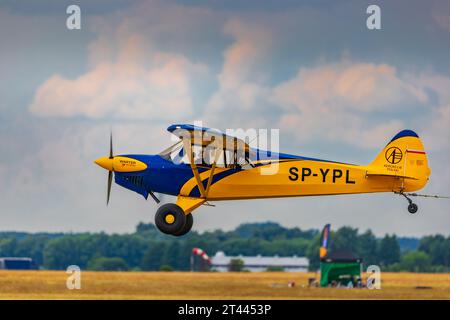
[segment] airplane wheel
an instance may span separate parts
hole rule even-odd
[[[418,206],[414,203],[412,203],[408,205],[408,209],[409,213],[414,214],[418,211]]]
[[[186,215],[186,223],[184,227],[178,232],[173,234],[175,236],[181,236],[187,234],[191,229],[193,225],[193,215],[190,213]]]
[[[155,223],[159,230],[164,233],[169,234],[174,234],[182,231],[186,224],[186,216],[182,208],[177,205],[172,203],[168,203],[161,206],[157,211],[155,215]]]

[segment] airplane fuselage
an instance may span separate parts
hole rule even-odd
[[[279,159],[268,164],[263,162],[252,168],[215,168],[207,200],[251,199],[262,198],[328,195],[402,191],[411,192],[423,188],[428,179],[416,180],[406,180],[398,177],[386,176],[373,176],[369,178],[367,174],[369,167],[328,161],[290,158],[291,159]],[[123,155],[142,162],[148,166],[145,170],[136,172],[115,172],[115,179],[116,183],[147,197],[149,190],[174,196],[201,197],[200,192],[189,164],[176,164],[157,155]],[[199,165],[198,168],[201,180],[206,189],[212,168]]]

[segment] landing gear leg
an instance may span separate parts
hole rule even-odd
[[[407,208],[408,208],[409,213],[414,214],[418,211],[418,207],[417,204],[413,203],[413,202],[410,197],[401,191],[402,192],[395,192],[398,194],[403,196],[407,199],[408,203],[409,203]]]

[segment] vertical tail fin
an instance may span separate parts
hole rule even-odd
[[[403,130],[396,135],[384,148],[370,165],[368,173],[370,175],[375,175],[394,176],[401,177],[418,181],[415,187],[422,188],[426,183],[431,172],[428,163],[427,156],[422,143],[419,137],[414,131],[408,130]],[[420,182],[422,185],[419,187]]]

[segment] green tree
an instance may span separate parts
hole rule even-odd
[[[392,264],[396,263],[400,261],[400,247],[398,243],[397,239],[395,235],[390,236],[386,234],[380,242],[378,248],[378,259],[379,263],[385,266],[388,266]]]
[[[35,234],[37,235],[28,235],[22,239],[17,242],[15,250],[15,256],[24,257],[28,257],[32,258],[35,263],[39,266],[43,265],[44,259],[43,255],[44,249],[46,245],[50,238],[46,235]]]
[[[424,252],[418,251],[409,252],[404,254],[401,258],[399,265],[401,270],[405,271],[416,272],[429,272],[431,269],[431,260],[429,256]]]
[[[123,258],[117,257],[98,257],[100,258],[95,258],[90,261],[88,265],[88,269],[90,270],[101,271],[125,271],[129,270],[129,267]]]
[[[75,264],[84,269],[91,266],[94,261],[102,257],[123,259],[130,269],[159,270],[162,265],[168,265],[177,270],[189,270],[192,247],[202,248],[212,257],[216,251],[222,250],[228,255],[254,255],[307,256],[310,261],[310,270],[316,270],[319,266],[319,232],[315,230],[303,231],[297,228],[285,228],[275,223],[244,224],[232,231],[216,230],[202,233],[192,232],[180,239],[170,238],[160,233],[153,224],[140,223],[133,234],[80,233],[74,234],[49,233],[31,234],[20,232],[0,232],[0,256],[24,256],[33,258],[37,263],[48,269],[64,269],[69,265]],[[396,237],[388,235],[378,241],[370,230],[359,235],[357,229],[343,227],[331,233],[330,250],[339,249],[351,250],[363,259],[365,264],[381,264],[391,269],[402,270],[401,262],[408,264],[409,256],[403,257],[401,261],[399,245]],[[419,251],[427,254],[431,262],[430,270],[442,272],[449,270],[450,260],[450,238],[439,235],[422,237],[418,246]]]
[[[170,272],[174,270],[173,269],[172,266],[168,265],[163,265],[160,267],[160,271],[166,272]]]
[[[229,264],[229,268],[228,268],[230,272],[239,272],[243,271],[244,265],[244,264],[243,260],[239,259],[231,259],[230,263]]]
[[[166,250],[166,244],[162,242],[155,242],[151,244],[149,249],[147,250],[142,259],[141,265],[141,269],[147,271],[155,271],[159,270],[162,264],[162,260],[165,254]]]
[[[367,266],[379,263],[377,262],[377,240],[374,234],[369,230],[368,230],[358,237],[357,244],[357,254],[361,259],[362,257],[363,263]]]
[[[44,255],[44,267],[48,269],[52,269],[61,270],[66,268],[70,265],[78,265],[82,270],[86,267],[90,256],[85,256],[82,252],[79,239],[78,240],[76,236],[68,235],[67,236],[50,240],[47,244],[44,250],[43,257]]]
[[[435,235],[433,236],[429,236],[423,237],[420,241],[418,250],[422,251],[428,254],[431,260],[431,263],[435,265],[440,265],[449,266],[449,257],[450,253],[449,250],[450,238],[446,239],[443,235]]]
[[[181,250],[179,242],[175,239],[170,242],[166,247],[161,263],[167,265],[171,266],[174,269],[179,269],[180,264],[180,260]]]
[[[314,238],[310,243],[306,251],[306,257],[308,258],[309,262],[309,270],[311,271],[315,271],[319,269],[320,265],[320,258],[319,254],[320,242],[320,234],[317,234]]]
[[[138,222],[140,223],[136,226],[136,233],[148,233],[155,232],[157,231],[155,225],[154,225],[150,223],[147,224],[142,222]]]
[[[8,257],[15,256],[15,253],[17,245],[17,240],[14,238],[7,238],[3,239],[0,239],[0,256],[4,256]]]
[[[348,250],[356,254],[358,250],[357,244],[358,246],[358,229],[353,228],[349,227],[342,227],[330,235],[331,243],[330,241],[331,246],[331,250]]]
[[[445,255],[444,253],[443,265],[444,265],[446,270],[448,270],[450,266],[450,236],[448,237],[447,237],[444,243],[444,248],[443,248]]]

